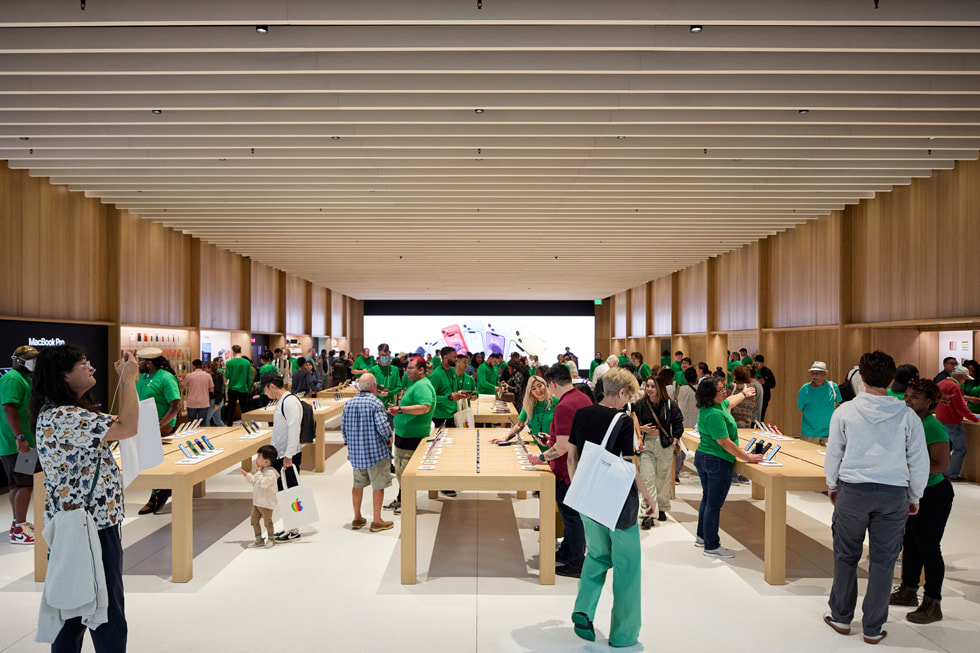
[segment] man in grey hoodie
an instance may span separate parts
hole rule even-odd
[[[917,513],[929,472],[929,459],[921,419],[901,401],[886,394],[896,370],[895,362],[888,354],[876,351],[862,355],[859,365],[860,374],[866,387],[855,399],[842,405],[832,416],[825,460],[825,472],[831,501],[835,507],[832,521],[834,556],[834,577],[825,622],[838,633],[849,634],[857,599],[857,566],[862,556],[865,533],[869,539],[869,576],[862,621],[864,642],[875,645],[888,634],[881,628],[888,616],[889,595],[896,561],[900,552],[907,515]]]

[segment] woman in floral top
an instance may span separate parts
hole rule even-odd
[[[73,346],[59,346],[42,350],[37,358],[31,401],[31,416],[36,436],[38,456],[45,475],[45,522],[49,523],[58,512],[84,508],[91,514],[98,529],[108,594],[108,621],[91,632],[96,651],[125,651],[127,635],[122,578],[122,550],[120,529],[124,515],[123,496],[118,467],[105,441],[121,440],[136,435],[138,416],[138,402],[135,383],[138,376],[138,368],[134,360],[116,362],[116,372],[121,376],[119,417],[115,420],[109,415],[93,411],[89,392],[95,384],[94,371],[81,349]],[[77,617],[66,621],[52,647],[52,651],[81,651],[85,627]],[[96,485],[90,505],[86,505],[93,481]]]

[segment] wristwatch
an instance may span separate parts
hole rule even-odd
[[[22,434],[16,436],[16,440],[26,440],[26,435]]]
[[[403,410],[401,406],[398,406],[397,408],[397,412],[398,414],[402,414],[403,412]]]

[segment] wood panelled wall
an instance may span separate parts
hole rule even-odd
[[[139,217],[20,170],[11,170],[0,160],[0,237],[6,245],[4,278],[0,286],[0,318],[55,320],[80,322],[232,330],[240,340],[250,332],[283,333],[287,325],[298,335],[327,336],[361,332],[361,324],[348,325],[346,321],[363,319],[363,304],[350,298]],[[111,335],[110,351],[117,349],[119,329],[108,329]]]
[[[613,296],[610,309],[596,311],[597,350],[605,354],[626,346],[650,355],[662,345],[660,336],[671,337],[670,350],[682,350],[696,362],[702,359],[712,367],[724,365],[726,350],[746,347],[752,354],[763,353],[778,382],[766,419],[798,433],[800,422],[795,400],[800,386],[808,381],[807,370],[815,359],[828,363],[832,379],[840,382],[863,353],[875,348],[890,352],[898,363],[915,363],[930,378],[938,369],[938,331],[980,329],[980,295],[971,282],[973,253],[980,250],[980,161],[960,161],[953,170],[943,171],[791,229],[647,283],[644,291],[633,288]],[[647,339],[638,339],[641,320],[647,325]]]

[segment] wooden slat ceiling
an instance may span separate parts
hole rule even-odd
[[[789,2],[785,0],[452,0],[222,0],[106,0],[34,2],[0,0],[0,160],[117,206],[357,298],[590,299],[611,294],[786,229],[979,155],[980,137],[980,1],[836,0]]]

